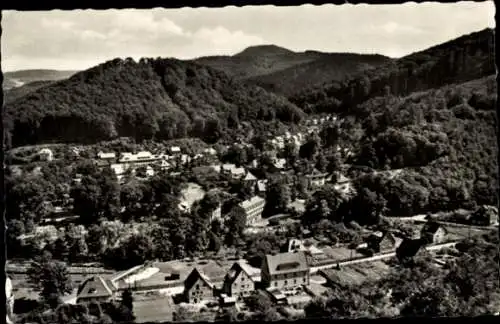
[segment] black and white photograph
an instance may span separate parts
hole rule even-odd
[[[207,7],[46,10],[1,10],[1,69],[3,76],[3,126],[6,322],[10,324],[82,324],[305,321],[349,319],[475,318],[500,314],[498,125],[495,53],[495,4],[492,0],[387,4],[259,5]]]

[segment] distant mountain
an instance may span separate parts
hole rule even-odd
[[[391,62],[390,58],[380,55],[371,55],[344,53],[324,53],[309,51],[304,53],[306,55],[316,55],[320,57],[308,62],[295,65],[288,68],[264,75],[248,78],[247,81],[251,82],[263,87],[267,90],[290,96],[304,89],[319,85],[331,81],[341,81],[352,74],[379,66],[386,63]]]
[[[285,69],[295,65],[310,62],[323,56],[321,53],[296,53],[287,49],[272,45],[265,45],[249,47],[240,53],[233,56],[215,56],[203,57],[193,60],[195,62],[199,64],[205,65],[224,72],[230,76],[239,79],[245,79],[271,73]]]
[[[8,103],[13,101],[41,88],[48,85],[53,83],[57,81],[34,81],[25,84],[21,86],[14,87],[10,89],[5,89],[4,92],[4,102]]]
[[[64,71],[54,70],[36,69],[31,70],[23,70],[3,73],[4,77],[3,89],[6,90],[21,86],[28,83],[38,81],[55,81],[65,79],[76,73],[78,71]]]
[[[343,80],[347,75],[388,62],[390,58],[379,55],[368,55],[344,53],[325,53],[317,51],[294,52],[284,48],[273,45],[264,45],[260,46],[252,46],[233,56],[221,56],[203,57],[193,61],[220,70],[233,77],[263,87],[267,90],[286,95],[291,95],[305,87],[324,83],[325,81]]]
[[[391,94],[403,96],[416,92],[440,87],[449,84],[469,81],[495,73],[494,36],[494,29],[485,29],[404,57],[387,63],[377,68],[365,70],[350,76],[348,80],[328,82],[322,85],[307,89],[293,96],[291,100],[299,106],[309,111],[333,111],[342,112],[371,98]]]
[[[170,139],[188,136],[199,137],[210,142],[226,137],[234,140],[235,132],[239,131],[247,121],[254,127],[267,123],[291,123],[299,121],[303,115],[302,111],[283,97],[267,92],[259,87],[243,84],[214,69],[194,63],[171,59],[143,59],[139,61],[115,59],[85,71],[77,73],[68,79],[42,87],[6,104],[4,118],[5,127],[8,132],[6,139],[13,146],[52,142],[70,142],[91,143],[120,136],[133,137],[137,139]]]

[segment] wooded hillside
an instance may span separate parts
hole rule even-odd
[[[420,52],[409,55],[380,67],[363,71],[345,81],[330,82],[312,89],[307,89],[291,98],[300,107],[305,107],[307,111],[314,111],[345,112],[352,107],[369,99],[389,94],[405,96],[413,92],[437,88],[449,84],[474,80],[495,73],[494,52],[494,29],[486,29],[481,31],[466,35]]]
[[[10,103],[5,106],[5,125],[8,132],[7,143],[13,146],[55,141],[90,143],[114,138],[118,136],[128,136],[137,139],[168,139],[189,136],[201,137],[211,142],[225,135],[229,130],[239,128],[240,122],[258,120],[262,123],[271,122],[275,120],[282,122],[297,122],[303,115],[302,111],[283,97],[275,95],[255,86],[245,85],[233,80],[222,72],[193,63],[167,59],[142,59],[137,63],[130,59],[124,60],[116,59],[76,74],[69,79],[55,83],[32,92]]]

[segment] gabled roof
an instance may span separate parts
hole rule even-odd
[[[247,173],[243,180],[248,181],[250,181],[257,180],[257,179],[252,173],[248,172]]]
[[[214,288],[214,286],[210,279],[195,267],[185,281],[185,289],[186,291],[191,289],[198,280],[199,279],[200,279],[211,288]]]
[[[250,279],[251,277],[251,276],[249,272],[243,267],[241,265],[239,262],[235,262],[231,268],[228,272],[225,279],[231,284],[236,280],[236,279],[242,272],[246,274]]]
[[[266,255],[266,261],[269,271],[271,275],[301,271],[306,271],[309,269],[308,266],[306,256],[302,250],[298,252],[294,252],[282,253],[274,255]]]
[[[111,297],[113,294],[112,288],[114,287],[109,280],[108,282],[100,276],[93,276],[85,281],[80,287],[77,293],[77,298],[81,298],[104,297]]]

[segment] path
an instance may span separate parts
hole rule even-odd
[[[390,258],[395,256],[397,252],[389,252],[370,257],[353,260],[346,261],[342,261],[325,265],[310,268],[310,273],[313,274],[320,270],[332,268],[336,267],[337,265],[342,266],[360,263],[369,262]],[[426,247],[425,246],[426,250],[430,251],[437,250],[454,246],[461,241],[455,241],[453,242],[444,243]]]

